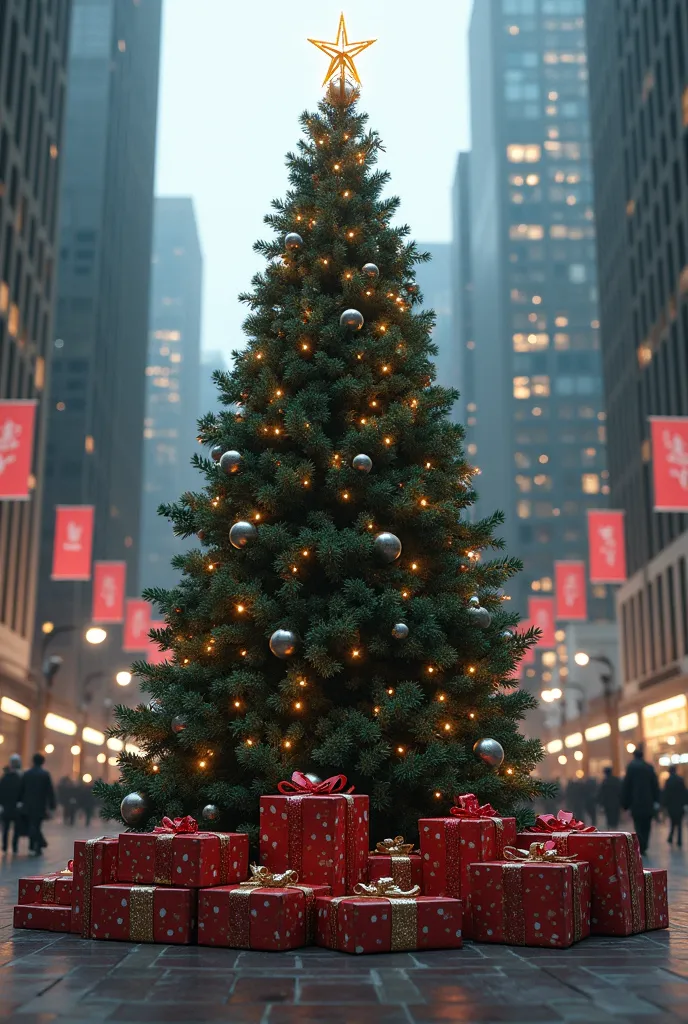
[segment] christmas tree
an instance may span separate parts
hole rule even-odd
[[[513,632],[519,618],[504,605],[503,585],[521,568],[517,559],[501,555],[500,514],[472,524],[467,516],[476,470],[464,459],[462,429],[448,418],[456,393],[433,384],[433,311],[423,309],[413,267],[429,258],[407,239],[409,228],[392,224],[400,201],[382,196],[390,175],[375,168],[382,143],[358,108],[358,77],[352,58],[372,42],[349,44],[342,17],[336,44],[313,41],[331,57],[325,100],[300,119],[305,137],[287,158],[290,188],[265,219],[272,236],[254,246],[268,263],[245,295],[247,348],[234,354],[234,369],[214,374],[226,411],[201,419],[199,437],[212,456],[194,458],[206,488],[162,509],[180,537],[199,536],[200,546],[174,560],[182,575],[177,589],[144,594],[164,612],[165,627],[151,633],[167,657],[163,664],[134,666],[151,701],[135,709],[117,707],[115,736],[134,740],[142,753],[121,752],[121,781],[100,788],[106,816],[118,818],[125,796],[124,821],[146,829],[165,816],[192,814],[222,828],[256,832],[259,797],[297,769],[323,777],[342,773],[371,799],[372,837],[417,833],[417,817],[447,813],[455,793],[471,791],[504,813],[522,810],[548,787],[530,775],[543,753],[539,741],[522,737],[517,724],[536,701],[514,679],[515,666],[536,637],[535,629]]]

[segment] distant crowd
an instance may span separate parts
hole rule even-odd
[[[2,853],[6,854],[10,846],[14,854],[19,853],[19,845],[22,838],[27,838],[30,855],[40,856],[47,845],[41,826],[60,806],[64,825],[73,826],[81,813],[88,828],[97,809],[97,803],[91,785],[82,781],[76,782],[65,776],[54,787],[51,775],[44,767],[45,757],[38,753],[33,756],[32,767],[24,772],[19,754],[12,754],[0,778],[0,814],[2,822]]]

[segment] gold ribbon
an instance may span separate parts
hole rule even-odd
[[[573,942],[581,941],[583,924],[581,902],[582,888],[581,869],[584,865],[564,856],[542,856],[539,850],[534,851],[534,847],[541,847],[545,844],[532,844],[529,852],[515,850],[511,847],[506,847],[503,854],[513,862],[502,865],[504,902],[504,942],[508,945],[526,945],[525,922],[525,910],[523,902],[523,877],[521,868],[524,863],[552,862],[569,864],[572,869]],[[509,852],[523,855],[509,858]]]
[[[644,880],[644,897],[646,920],[646,930],[651,930],[657,928],[655,895],[654,876],[651,870],[643,870]]]
[[[102,836],[86,841],[84,858],[85,862],[85,867],[83,883],[84,890],[82,896],[83,911],[82,920],[82,937],[90,938],[91,916],[91,893],[92,885],[94,856],[96,844],[112,837]],[[106,883],[111,879],[105,879]]]
[[[339,905],[342,901],[356,898],[373,899],[384,899],[389,901],[391,920],[391,943],[390,950],[394,952],[414,950],[418,948],[417,898],[421,889],[417,884],[408,891],[403,891],[397,886],[392,878],[385,877],[368,884],[356,883],[353,896],[339,896],[330,900],[329,932],[328,943],[330,948],[337,949],[337,940]]]
[[[373,856],[378,855],[389,856],[391,872],[394,882],[401,888],[409,888],[413,885],[410,855],[413,851],[413,843],[405,843],[403,835],[399,835],[394,838],[389,838],[377,843]]]
[[[376,852],[380,854],[385,854],[393,856],[407,855],[413,852],[413,843],[405,843],[403,835],[398,835],[393,839],[389,838],[379,842],[376,845]]]
[[[55,894],[56,878],[48,876],[42,880],[42,902],[48,904],[55,904]]]
[[[581,868],[581,864],[575,862],[571,862],[572,872],[573,870],[572,883],[573,916],[574,934],[573,939],[575,943],[582,939],[582,918],[581,897],[582,891]]]
[[[570,854],[559,855],[556,848],[546,849],[546,843],[531,843],[528,851],[522,850],[509,846],[505,847],[503,851],[504,859],[509,861],[526,862],[570,863],[577,858],[577,854],[568,855]]]
[[[632,933],[638,933],[644,930],[644,924],[641,913],[641,908],[638,890],[638,884],[639,879],[636,875],[637,869],[637,862],[639,855],[636,844],[637,840],[634,834],[630,833],[622,833],[626,840],[629,880],[629,887],[631,899],[632,923]]]
[[[294,888],[303,892],[305,899],[304,917],[305,927],[305,944],[311,944],[313,937],[315,895],[312,886],[298,884],[298,873],[291,869],[281,873],[273,873],[267,866],[250,864],[251,878],[242,882],[229,893],[228,924],[229,947],[250,949],[250,901],[251,893],[260,889],[283,889]]]
[[[130,914],[129,937],[131,941],[150,943],[154,942],[154,904],[155,886],[138,886],[130,887]]]
[[[155,840],[154,857],[154,883],[160,885],[172,885],[172,841],[174,840],[176,833],[159,833],[154,836]]]
[[[409,891],[404,891],[397,885],[392,877],[382,877],[370,883],[357,883],[354,887],[354,895],[358,897],[369,898],[387,898],[391,900],[402,898],[410,898],[418,896],[421,891],[419,885],[414,885]]]

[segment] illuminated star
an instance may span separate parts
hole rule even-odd
[[[377,40],[349,43],[343,12],[340,16],[336,42],[328,42],[312,39],[307,39],[330,58],[330,64],[322,85],[327,84],[339,72],[342,83],[348,70],[356,83],[361,84],[353,59]]]

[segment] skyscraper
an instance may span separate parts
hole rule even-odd
[[[211,374],[216,370],[224,370],[228,369],[225,355],[220,351],[204,351],[202,357],[200,372],[200,411],[201,415],[211,412],[218,412],[223,408],[219,400],[219,392]]]
[[[475,409],[466,395],[474,395],[475,389],[474,370],[474,351],[472,301],[472,278],[470,244],[471,240],[470,225],[471,218],[470,195],[470,152],[461,152],[458,156],[452,194],[451,288],[452,300],[452,363],[455,369],[455,385],[461,392],[458,408],[459,421],[465,425],[467,454],[472,457],[475,453],[472,428],[475,424]]]
[[[182,542],[174,536],[171,526],[157,515],[158,504],[178,500],[182,492],[200,487],[200,477],[190,464],[191,456],[198,448],[196,422],[200,413],[209,411],[200,409],[200,341],[202,285],[202,256],[192,199],[186,197],[158,197],[155,201],[152,272],[144,434],[143,498],[139,568],[140,589],[156,586],[173,587],[178,581],[179,573],[170,566],[171,557],[183,550]]]
[[[69,0],[46,5],[13,0],[0,4],[0,399],[38,399],[30,501],[0,501],[0,698],[0,734],[4,739],[4,750],[22,749],[22,719],[6,712],[10,699],[29,709],[34,705],[34,687],[28,677],[34,617],[46,409],[44,393],[51,352],[55,271],[55,249],[70,10]]]
[[[81,705],[87,668],[103,673],[105,681],[121,663],[119,627],[112,627],[95,666],[84,661],[83,630],[91,616],[91,585],[87,582],[51,582],[55,505],[89,505],[95,508],[93,558],[125,560],[130,588],[137,586],[140,490],[143,432],[161,11],[161,0],[122,3],[117,0],[74,0],[71,32],[63,175],[60,195],[61,217],[57,307],[48,429],[37,617],[38,632],[46,621],[64,629],[49,647],[66,661],[56,682],[54,699],[68,709]]]
[[[608,489],[605,455],[605,430],[596,287],[595,236],[588,127],[584,0],[482,0],[474,5],[470,33],[471,114],[473,147],[470,157],[470,250],[473,291],[473,372],[461,383],[475,422],[471,427],[472,459],[480,467],[478,515],[501,507],[507,516],[503,533],[509,550],[523,558],[525,568],[509,591],[518,612],[527,613],[527,595],[553,592],[553,561],[587,558],[586,509],[606,505]],[[611,617],[611,597],[606,587],[596,586],[588,594],[588,615],[593,620]]]
[[[688,514],[676,512],[654,512],[649,416],[688,416],[688,11],[684,0],[639,0],[610,4],[588,3],[590,71],[590,95],[598,229],[601,329],[607,399],[612,506],[626,510],[628,580],[617,595],[626,699],[644,721],[643,734],[648,752],[667,758],[688,753],[688,717],[686,711],[688,640]],[[663,708],[655,715],[642,712],[646,701],[658,707],[665,699],[675,703],[673,723],[667,723]]]

